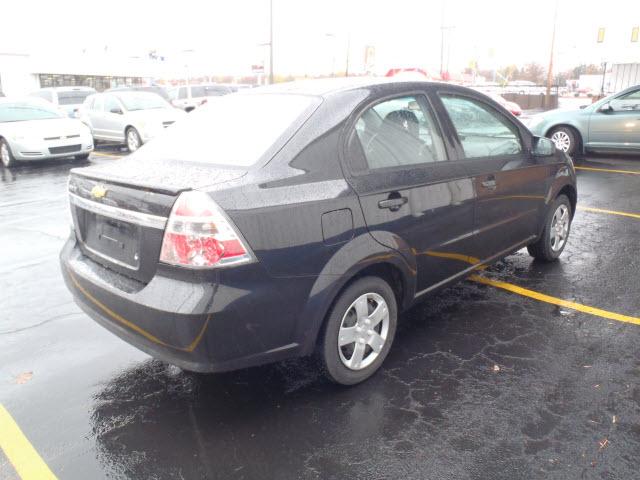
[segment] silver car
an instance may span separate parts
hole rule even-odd
[[[77,117],[78,110],[89,95],[96,93],[96,89],[89,87],[47,87],[32,93],[31,96],[41,98],[57,106],[69,116],[73,118]]]
[[[176,87],[168,92],[171,99],[171,103],[176,107],[189,112],[208,101],[208,97],[214,97],[221,96],[233,93],[238,90],[228,85],[218,84],[205,84],[201,85],[193,85]]]
[[[80,117],[91,129],[94,140],[99,141],[107,141],[125,144],[131,152],[137,150],[140,146],[161,133],[167,127],[183,116],[185,112],[175,108],[157,94],[148,92],[128,91],[96,94],[87,98],[80,112]]]
[[[559,149],[571,155],[575,153],[584,153],[588,151],[617,152],[631,152],[640,153],[640,84],[605,98],[576,110],[566,110],[558,109],[532,116],[526,124],[535,135],[550,137]]]
[[[93,142],[90,130],[79,120],[66,117],[59,109],[47,102],[36,98],[17,99],[4,98],[0,100],[0,159],[5,167],[14,166],[17,161],[31,161],[51,158],[72,156],[79,160],[88,158],[90,153],[93,149]]]

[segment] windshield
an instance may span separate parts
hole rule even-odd
[[[130,111],[164,108],[169,108],[170,106],[164,99],[157,94],[149,92],[120,92],[117,96],[127,110]]]
[[[214,99],[204,106],[199,108],[167,130],[165,134],[150,142],[140,150],[139,155],[147,157],[181,159],[185,161],[243,167],[253,165],[275,144],[286,139],[281,138],[290,127],[299,127],[310,115],[320,101],[315,97],[296,95],[268,94],[235,94]]]
[[[95,93],[91,91],[65,91],[63,92],[57,92],[59,106],[60,105],[71,105],[82,104],[88,95]]]
[[[4,103],[0,104],[0,123],[36,120],[41,120],[63,118],[64,115],[52,108],[45,105],[27,102],[15,102],[13,103]]]

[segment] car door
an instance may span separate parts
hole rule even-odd
[[[416,283],[418,295],[436,287],[470,267],[469,253],[472,246],[473,214],[473,186],[461,166],[449,160],[450,148],[424,91],[413,91],[394,95],[373,101],[360,109],[348,138],[347,156],[349,165],[349,181],[359,197],[366,223],[371,234],[379,243],[395,249],[416,260]]]
[[[106,138],[104,119],[104,103],[102,95],[96,95],[86,113],[88,117],[88,119],[94,138],[102,139]]]
[[[448,123],[457,135],[459,160],[472,179],[476,198],[475,219],[475,242],[474,255],[483,261],[505,254],[536,236],[540,217],[544,213],[545,197],[549,187],[550,166],[536,162],[531,152],[531,137],[523,126],[488,99],[470,93],[440,87],[438,97],[448,118]]]
[[[126,121],[124,108],[115,95],[104,95],[104,118],[103,122],[104,126],[105,134],[109,139],[120,141],[124,141],[125,137],[125,133]]]
[[[595,148],[610,148],[633,149],[640,148],[640,88],[622,94],[611,100],[592,113],[589,120],[589,133],[587,146]]]

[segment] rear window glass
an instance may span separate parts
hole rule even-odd
[[[60,105],[71,105],[82,104],[87,96],[91,95],[94,92],[88,91],[68,91],[64,92],[57,92],[59,106]]]
[[[194,97],[217,96],[221,96],[227,94],[232,92],[229,88],[222,86],[191,86],[191,96]]]
[[[239,167],[248,167],[259,161],[270,148],[289,139],[283,137],[290,128],[297,128],[308,118],[321,101],[318,97],[295,95],[269,94],[235,94],[214,99],[190,113],[170,127],[160,136],[152,140],[135,154],[140,157],[148,157],[176,159],[185,161]]]

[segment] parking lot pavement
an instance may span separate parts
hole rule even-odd
[[[0,171],[0,293],[0,405],[0,472],[1,479],[28,478],[90,479],[310,478],[504,479],[635,478],[640,467],[640,307],[638,287],[640,212],[640,160],[596,157],[578,161],[579,205],[568,246],[559,264],[536,264],[523,250],[465,282],[432,296],[403,316],[394,347],[380,372],[362,385],[344,389],[324,381],[311,360],[299,360],[224,374],[199,376],[185,373],[153,360],[99,327],[75,306],[60,277],[57,255],[69,230],[64,182],[73,163],[56,162]],[[121,152],[100,150],[90,162],[116,161]]]

